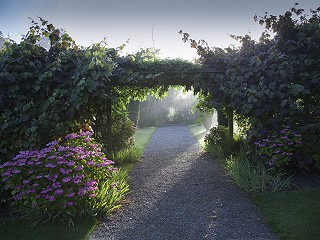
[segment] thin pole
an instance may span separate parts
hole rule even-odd
[[[106,103],[106,117],[107,115],[106,129],[107,135],[106,133],[107,139],[106,138],[107,145],[107,154],[111,156],[112,152],[113,152],[112,141],[112,100],[108,99]]]

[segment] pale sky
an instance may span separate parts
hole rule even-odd
[[[152,34],[153,29],[154,46],[160,50],[163,57],[192,59],[197,56],[195,50],[182,42],[181,37],[178,33],[180,29],[190,34],[193,39],[204,39],[213,47],[227,47],[236,42],[229,37],[230,34],[243,35],[250,33],[256,40],[264,29],[252,20],[255,14],[262,16],[266,11],[274,15],[279,15],[292,7],[296,1],[301,7],[307,10],[316,8],[320,6],[320,0],[199,0],[81,0],[0,0],[0,30],[5,36],[9,36],[16,41],[20,40],[21,34],[25,34],[30,24],[28,17],[35,19],[39,16],[49,21],[56,27],[65,29],[75,40],[78,45],[85,46],[102,41],[106,36],[110,47],[116,47],[131,39],[124,52],[137,52],[141,48],[153,47]]]

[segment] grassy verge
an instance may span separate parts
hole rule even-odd
[[[188,125],[188,127],[190,131],[198,141],[203,148],[204,146],[204,140],[205,136],[207,133],[207,132],[203,125],[201,124],[196,124],[194,125]]]
[[[145,127],[147,128],[142,128],[137,130],[134,135],[134,146],[131,148],[123,151],[118,154],[118,156],[115,156],[115,159],[112,159],[116,162],[118,162],[122,170],[129,171],[132,169],[134,162],[141,158],[144,149],[150,140],[154,131],[155,131],[156,127]]]
[[[261,210],[267,223],[280,240],[319,239],[320,233],[320,189],[316,188],[317,189],[301,190],[260,195],[253,196],[253,201]]]
[[[143,151],[146,146],[150,140],[154,131],[155,131],[156,127],[145,127],[147,128],[142,128],[137,130],[134,136],[134,142],[135,146],[139,148]]]
[[[12,239],[35,240],[54,240],[61,239],[72,240],[87,239],[96,224],[96,220],[93,218],[82,219],[75,223],[75,227],[69,227],[68,224],[58,223],[53,223],[39,224],[32,228],[32,222],[23,219],[19,219],[10,217],[6,218],[1,216],[0,229],[0,233],[1,239]]]

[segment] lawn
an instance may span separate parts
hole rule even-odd
[[[315,189],[284,192],[253,196],[253,201],[261,210],[267,223],[280,240],[288,240],[319,239],[320,235],[320,188],[315,188]]]
[[[145,128],[139,128],[136,132],[134,136],[134,143],[135,145],[143,150],[145,150],[144,149],[150,140],[154,131],[155,131],[156,127],[147,127]]]
[[[207,131],[204,127],[203,124],[196,124],[192,125],[188,125],[188,127],[190,131],[198,141],[202,147],[203,145],[204,147],[204,140],[206,133],[207,135]]]
[[[135,132],[134,137],[134,145],[139,148],[143,151],[146,146],[150,140],[154,131],[155,131],[156,127],[148,127],[144,128],[140,128]],[[129,171],[131,170],[134,164],[135,163],[127,163],[120,166],[122,170]]]
[[[68,224],[64,224],[59,222],[53,223],[39,224],[33,228],[32,226],[33,222],[24,219],[20,219],[15,217],[6,216],[0,216],[0,239],[13,240],[17,239],[30,240],[58,240],[62,239],[68,240],[75,239],[73,240],[87,239],[89,235],[96,226],[97,222],[94,218],[88,218],[82,219],[75,223],[74,227],[69,227]],[[143,150],[148,143],[156,127],[150,127],[137,130],[134,136],[135,145]],[[133,163],[122,166],[121,168],[128,171],[132,168]]]
[[[63,239],[68,240],[75,239],[73,240],[87,239],[90,233],[94,228],[97,222],[94,218],[88,218],[80,220],[76,222],[74,227],[69,227],[68,224],[64,224],[59,222],[55,223],[38,224],[38,225],[32,228],[32,221],[24,220],[11,217],[0,217],[0,239],[13,240],[17,239],[30,240],[54,240]]]

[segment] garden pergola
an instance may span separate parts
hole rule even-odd
[[[199,79],[199,81],[203,81],[207,84],[213,83],[214,80],[218,74],[225,75],[225,70],[221,68],[201,68],[203,69],[181,71],[181,70],[172,69],[161,72],[151,71],[143,71],[135,72],[135,74],[139,75],[139,80],[135,80],[123,82],[118,81],[122,77],[118,75],[111,75],[111,87],[124,87],[124,86],[128,87],[132,86],[144,88],[148,88],[160,86],[168,87],[171,86],[182,86],[191,87],[195,85],[195,79]],[[112,152],[112,116],[111,118],[112,110],[112,100],[108,98],[106,108],[107,123],[106,127],[107,137],[107,152]],[[233,117],[228,114],[228,122],[229,132],[233,133]],[[144,77],[142,76],[155,76],[153,77]]]

